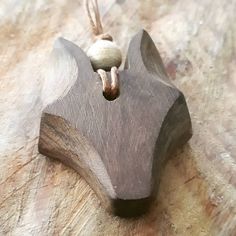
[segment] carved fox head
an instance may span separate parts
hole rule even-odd
[[[108,101],[103,97],[101,83],[93,69],[88,57],[80,48],[71,42],[60,38],[58,42],[62,49],[75,59],[78,71],[77,79],[64,97],[54,102],[45,109],[41,122],[39,145],[39,151],[43,154],[60,160],[78,171],[87,181],[97,194],[108,209],[121,216],[132,216],[144,213],[148,208],[156,192],[165,160],[170,153],[180,145],[184,144],[191,136],[191,123],[186,103],[183,95],[170,81],[167,76],[160,56],[150,36],[143,29],[131,41],[128,52],[124,70],[119,72],[120,80],[120,95],[115,101]]]

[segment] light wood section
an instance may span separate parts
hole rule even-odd
[[[80,176],[74,171],[57,162],[48,159],[37,153],[37,137],[41,112],[49,96],[58,96],[60,92],[51,94],[42,93],[43,86],[48,81],[41,76],[41,70],[56,38],[62,36],[87,49],[92,41],[82,1],[63,0],[59,1],[26,1],[1,0],[0,5],[0,82],[0,151],[1,155],[0,172],[0,232],[4,235],[209,235],[236,235],[236,184],[235,180],[236,168],[236,121],[236,75],[235,62],[236,2],[225,0],[202,0],[156,1],[152,0],[142,1],[131,0],[127,1],[100,1],[105,29],[109,31],[125,54],[130,38],[141,28],[148,30],[158,48],[174,84],[184,92],[192,118],[194,135],[189,144],[169,161],[163,175],[156,204],[148,215],[137,220],[124,220],[110,216],[102,209],[96,196]]]

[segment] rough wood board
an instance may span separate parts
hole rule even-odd
[[[61,164],[37,154],[37,142],[40,114],[50,94],[43,93],[47,79],[40,76],[40,70],[50,51],[55,38],[62,35],[86,49],[91,42],[87,23],[81,1],[48,1],[44,0],[26,1],[1,0],[0,5],[0,128],[0,151],[1,155],[0,172],[0,235],[236,235],[236,143],[235,139],[236,135],[236,71],[235,66],[236,2],[227,0],[202,0],[198,1],[188,0],[175,1],[171,0],[123,1],[100,1],[106,29],[111,29],[111,33],[125,52],[131,36],[143,27],[148,30],[158,47],[167,69],[176,86],[180,88],[186,96],[193,122],[194,136],[188,145],[169,161],[163,176],[156,204],[150,214],[138,220],[123,220],[109,216],[100,206],[95,195],[77,173]],[[59,95],[59,90],[53,96]]]

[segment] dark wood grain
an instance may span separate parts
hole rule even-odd
[[[93,69],[89,60],[84,52],[74,44],[61,38],[59,43],[76,59],[79,73],[78,79],[65,97],[48,106],[44,112],[41,123],[39,146],[39,151],[43,154],[60,160],[80,173],[88,182],[108,209],[118,216],[135,216],[146,212],[157,190],[161,174],[168,156],[177,148],[187,142],[191,135],[191,123],[189,114],[183,94],[171,83],[166,74],[162,61],[156,48],[149,35],[143,29],[131,41],[124,70],[120,71],[120,96],[112,102],[105,99],[102,93],[102,85]]]

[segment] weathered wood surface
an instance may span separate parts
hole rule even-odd
[[[55,38],[62,36],[78,44],[86,49],[91,42],[88,27],[81,1],[25,1],[1,0],[0,5],[0,80],[0,151],[1,155],[0,172],[0,235],[235,235],[236,231],[236,144],[236,121],[236,70],[235,64],[236,2],[225,0],[209,1],[211,0],[147,1],[101,1],[103,19],[106,26],[125,52],[131,36],[141,28],[147,28],[159,49],[168,72],[177,87],[181,88],[186,97],[192,117],[194,134],[188,146],[178,152],[168,163],[162,178],[159,195],[155,205],[149,214],[137,220],[122,220],[108,215],[100,206],[98,199],[82,178],[74,171],[37,153],[37,139],[41,112],[48,100],[59,95],[62,91],[50,91],[51,86],[41,72]]]

